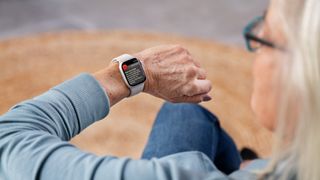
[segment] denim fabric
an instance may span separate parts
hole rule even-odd
[[[153,157],[160,158],[169,155],[182,152],[193,151],[198,151],[204,153],[209,157],[219,170],[227,174],[239,169],[241,162],[240,155],[233,141],[227,133],[221,128],[217,117],[201,106],[196,104],[179,103],[179,104],[165,103],[159,112],[153,126],[149,139],[142,156],[143,159],[150,159]]]

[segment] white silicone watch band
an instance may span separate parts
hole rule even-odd
[[[128,54],[124,54],[118,57],[113,59],[112,61],[114,62],[118,62],[119,64],[119,70],[121,74],[123,79],[130,91],[130,93],[129,97],[133,96],[137,94],[138,94],[143,91],[144,87],[144,83],[139,84],[135,86],[130,86],[129,83],[128,83],[123,71],[122,70],[122,63],[126,62],[127,61],[135,58],[135,57]]]

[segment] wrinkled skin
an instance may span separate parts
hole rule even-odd
[[[211,82],[206,79],[206,74],[205,70],[201,68],[199,63],[193,58],[187,50],[180,46],[174,45],[168,46],[160,46],[148,49],[139,53],[136,55],[143,63],[148,77],[144,91],[150,94],[171,102],[187,102],[198,103],[202,101],[206,101],[212,99],[207,95],[211,89]]]

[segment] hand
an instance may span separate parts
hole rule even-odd
[[[145,85],[144,92],[148,93],[152,95],[174,103],[183,102],[199,103],[199,102],[212,100],[208,94],[211,89],[211,82],[206,79],[206,74],[205,70],[201,68],[199,62],[192,58],[192,57],[188,51],[179,45],[171,45],[169,46],[160,46],[148,49],[133,55],[142,61],[147,78]]]

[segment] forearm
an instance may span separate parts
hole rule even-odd
[[[98,82],[95,78],[88,74],[82,74],[70,80],[69,80],[30,100],[24,101],[16,105],[5,114],[0,117],[0,127],[7,130],[3,132],[26,130],[46,132],[46,133],[57,136],[61,139],[67,141],[87,127],[98,120],[103,119],[109,112],[109,102],[108,98]],[[0,136],[4,135],[0,130]]]
[[[59,167],[59,164],[65,159],[74,159],[68,156],[68,151],[85,156],[70,144],[66,142],[79,133],[88,126],[97,121],[103,118],[108,114],[109,110],[108,98],[98,82],[91,76],[87,74],[83,74],[53,88],[45,93],[32,99],[22,102],[15,106],[5,114],[0,117],[0,179],[36,179],[42,169],[43,163],[48,162],[50,167]],[[50,159],[60,152],[65,155],[60,159]],[[70,162],[66,164],[74,164]]]
[[[123,80],[119,70],[118,65],[117,63],[110,63],[108,67],[103,69],[102,70],[95,73],[93,75],[96,79],[101,85],[107,94],[109,98],[110,103],[110,107],[111,107],[123,99],[129,96],[130,92]]]

